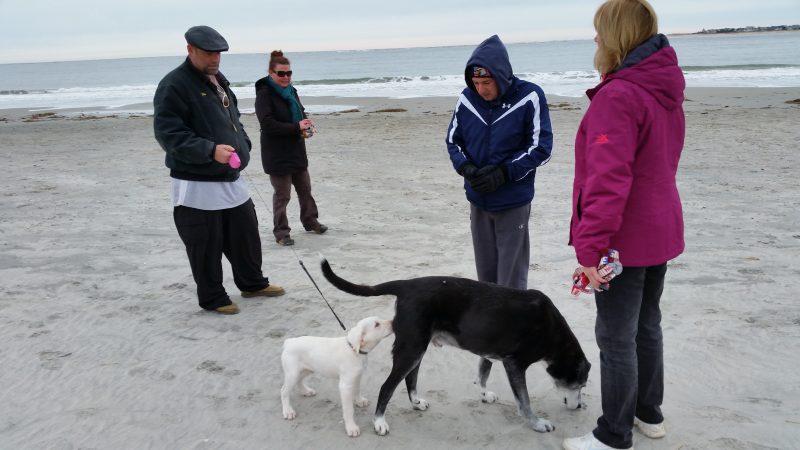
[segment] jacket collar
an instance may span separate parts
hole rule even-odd
[[[190,60],[187,56],[184,62],[181,66],[183,69],[187,71],[200,80],[206,83],[210,83],[208,76],[200,71],[192,64]],[[221,86],[226,87],[230,85],[230,84],[226,77],[219,71],[215,76],[218,82]]]

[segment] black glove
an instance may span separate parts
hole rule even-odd
[[[467,163],[462,164],[457,171],[458,174],[465,178],[469,180],[473,179],[476,175],[478,171],[477,166],[470,162],[465,162]]]
[[[472,190],[484,194],[493,192],[506,183],[506,176],[502,168],[494,165],[488,165],[478,170],[475,176],[471,181]]]

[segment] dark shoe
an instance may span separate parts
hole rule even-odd
[[[287,236],[279,240],[277,240],[278,245],[285,246],[291,246],[295,244],[294,240],[290,237]]]
[[[233,303],[231,303],[231,304],[219,307],[213,310],[216,312],[220,314],[227,315],[239,314],[240,310],[237,304]]]
[[[270,285],[260,290],[250,292],[242,291],[241,293],[242,297],[248,298],[260,296],[267,297],[273,297],[285,295],[285,291],[282,287],[274,285]]]
[[[319,224],[317,226],[309,230],[307,230],[316,234],[324,234],[328,229],[327,225]]]

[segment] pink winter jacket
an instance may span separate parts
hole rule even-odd
[[[610,248],[617,249],[623,266],[641,267],[662,264],[682,253],[684,246],[682,207],[676,184],[676,173],[684,143],[685,121],[683,108],[685,81],[673,48],[667,45],[633,65],[611,73],[595,88],[586,92],[591,102],[580,126],[575,141],[575,167],[570,241],[582,266],[597,266],[601,253]]]

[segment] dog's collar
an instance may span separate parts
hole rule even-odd
[[[346,341],[347,343],[354,352],[356,351],[355,347],[347,340]],[[366,355],[369,353],[367,352],[365,352],[361,350],[360,349],[357,353],[359,354]]]

